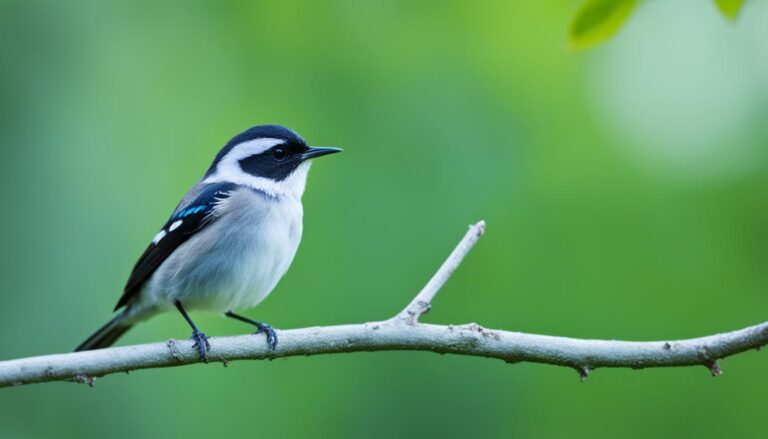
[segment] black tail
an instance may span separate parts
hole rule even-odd
[[[127,324],[123,322],[125,316],[125,312],[121,312],[87,339],[75,348],[75,352],[105,348],[110,346],[114,343],[126,332],[132,327],[132,324]]]

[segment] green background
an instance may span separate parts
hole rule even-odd
[[[727,24],[710,1],[644,2],[615,39],[586,53],[567,50],[566,33],[577,3],[570,1],[157,2],[5,1],[0,1],[0,179],[3,190],[0,241],[0,359],[69,351],[108,318],[133,263],[186,190],[203,174],[217,150],[233,135],[255,124],[280,123],[295,129],[312,144],[343,146],[346,153],[317,161],[305,197],[305,235],[292,269],[265,303],[245,314],[281,328],[360,322],[388,318],[404,306],[423,285],[473,221],[486,219],[488,232],[440,294],[425,321],[454,324],[476,322],[494,328],[568,336],[644,340],[690,337],[734,329],[766,320],[768,243],[768,5],[749,1],[737,23]],[[723,361],[724,376],[712,380],[706,367],[639,371],[598,369],[582,384],[572,369],[422,353],[402,352],[341,355],[142,371],[98,379],[95,388],[65,382],[0,390],[0,437],[292,436],[675,437],[757,436],[764,428],[768,355],[751,352]],[[141,325],[120,341],[122,345],[188,337],[189,329],[179,315],[166,314]],[[242,334],[249,328],[214,315],[194,315],[196,322],[210,335]]]

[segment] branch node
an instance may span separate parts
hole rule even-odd
[[[711,374],[715,378],[723,373],[722,369],[717,361],[713,361],[705,364],[708,368]]]
[[[169,339],[166,343],[166,345],[168,349],[170,354],[176,361],[180,363],[183,362],[178,350],[175,339]]]
[[[430,303],[422,300],[421,300],[417,302],[418,309],[417,314],[417,318],[423,315],[428,313],[431,309],[431,307],[432,307]]]
[[[476,323],[471,323],[466,326],[467,330],[479,333],[482,337],[487,338],[491,337],[496,340],[500,340],[501,336],[496,332],[488,329]]]
[[[73,377],[69,380],[77,383],[86,384],[91,388],[95,386],[96,377],[86,375],[82,374],[78,374]]]
[[[585,381],[588,377],[590,372],[590,368],[587,366],[580,366],[576,368],[580,378],[580,382],[585,382]]]

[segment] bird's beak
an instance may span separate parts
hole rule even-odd
[[[326,155],[340,152],[344,151],[340,148],[332,147],[309,147],[302,155],[302,160],[306,160]]]

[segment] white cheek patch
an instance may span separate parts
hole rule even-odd
[[[267,178],[254,176],[242,170],[239,163],[242,160],[253,155],[259,154],[277,145],[284,144],[283,140],[271,138],[263,138],[241,143],[232,149],[218,164],[214,173],[205,179],[202,183],[234,183],[262,191],[272,196],[292,196],[300,199],[305,189],[306,176],[309,166],[309,162],[302,163],[287,179],[278,182]]]
[[[169,232],[172,232],[182,225],[183,221],[182,220],[178,220],[176,221],[170,225],[169,230]]]
[[[157,234],[153,239],[152,242],[155,246],[156,245],[167,235],[167,232],[164,230],[159,231]]]
[[[277,145],[284,144],[283,140],[271,138],[264,138],[244,142],[237,145],[224,156],[217,165],[215,175],[224,180],[228,179],[234,181],[239,178],[248,177],[250,174],[245,173],[240,166],[240,161],[251,156],[260,154]]]

